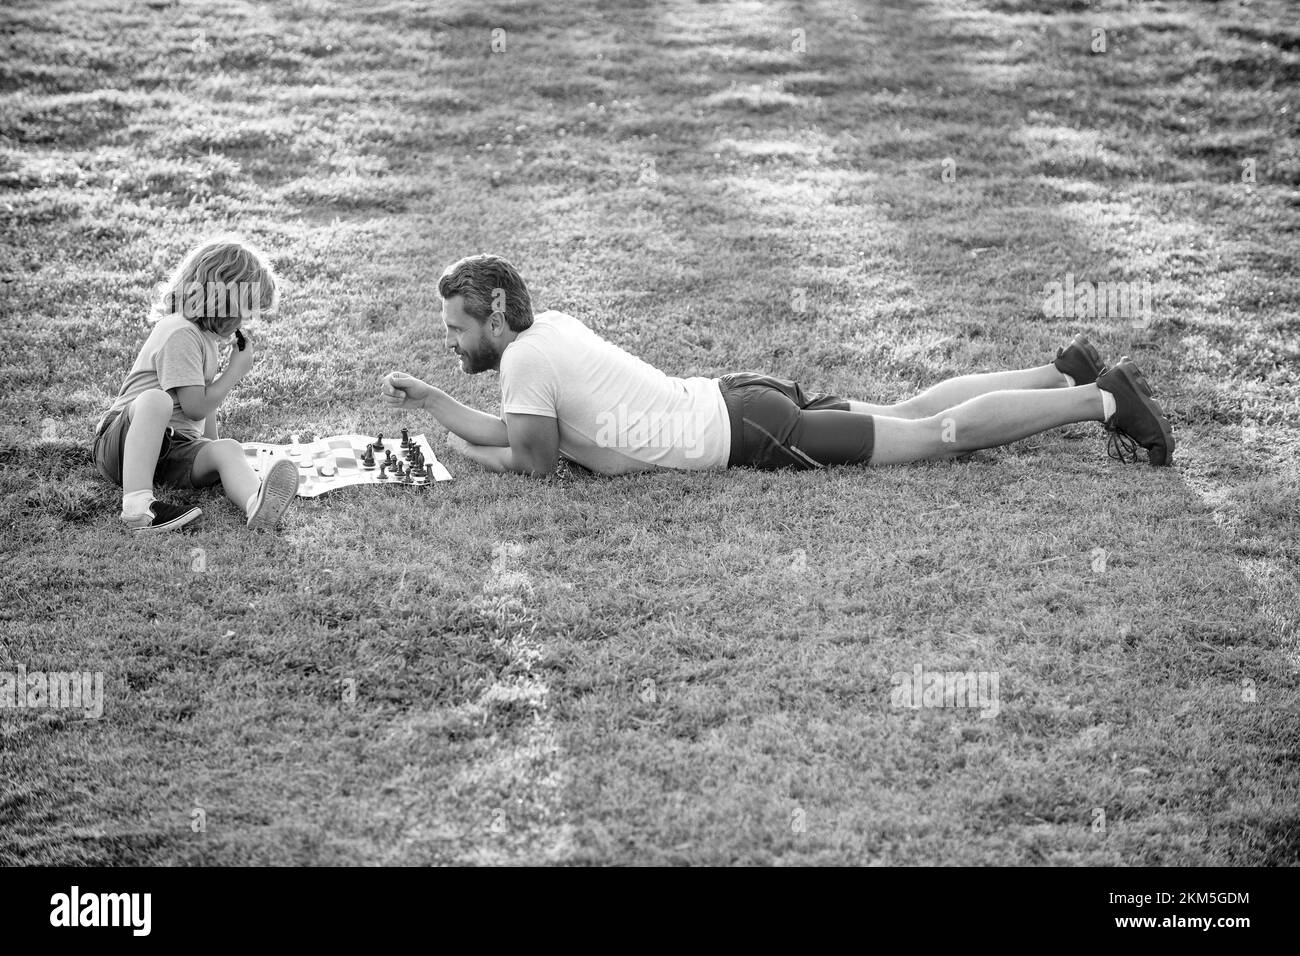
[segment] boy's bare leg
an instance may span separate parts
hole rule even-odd
[[[940,382],[913,398],[897,404],[884,406],[855,401],[849,402],[851,412],[903,419],[922,419],[954,407],[975,397],[999,391],[1066,388],[1068,384],[1063,374],[1052,363],[1043,366],[1027,369],[966,375]]]
[[[220,476],[225,496],[246,515],[248,527],[255,530],[269,530],[278,526],[282,517],[294,501],[299,485],[298,468],[286,458],[277,459],[260,480],[248,463],[240,443],[231,439],[219,439],[205,445],[196,456],[192,472],[196,483],[209,483],[214,472]]]
[[[214,474],[219,475],[225,496],[242,511],[246,512],[250,500],[257,493],[261,481],[248,463],[241,444],[233,439],[219,439],[204,446],[194,459],[193,480],[196,485],[209,483]]]
[[[1100,390],[1095,383],[1071,388],[1000,391],[977,396],[926,418],[911,420],[876,415],[871,465],[886,465],[949,457],[1009,443],[1052,428],[1077,422],[1103,420],[1103,404]]]
[[[153,490],[153,477],[158,464],[162,442],[173,412],[173,399],[166,391],[152,389],[141,394],[132,402],[130,422],[123,445],[122,474],[123,495]]]

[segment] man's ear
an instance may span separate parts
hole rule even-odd
[[[495,311],[490,314],[489,319],[491,326],[492,333],[495,335],[501,335],[507,325],[504,311]]]

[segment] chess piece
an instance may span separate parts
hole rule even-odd
[[[400,450],[405,451],[409,449],[411,445],[407,429],[403,428],[401,431],[401,437]]]
[[[395,475],[398,480],[404,479],[405,475],[403,463],[399,460],[396,465]]]
[[[383,433],[378,433],[375,441],[372,446],[374,451],[384,451],[385,447],[382,440],[383,438]]]
[[[367,470],[373,470],[375,467],[375,461],[373,451],[373,446],[367,445],[366,451],[363,456],[361,462],[363,468]]]
[[[386,451],[386,463],[389,469],[393,469],[397,461],[391,450]]]
[[[389,480],[388,476],[386,472],[388,466],[386,461],[379,465],[379,471],[376,479],[380,481],[385,481]]]

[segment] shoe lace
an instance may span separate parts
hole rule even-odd
[[[1139,461],[1137,453],[1138,442],[1116,424],[1116,416],[1113,416],[1103,424],[1108,432],[1108,455],[1112,458],[1121,462],[1131,464]]]

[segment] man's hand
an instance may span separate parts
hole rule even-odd
[[[508,445],[506,423],[500,418],[477,410],[458,402],[441,389],[424,382],[408,374],[394,371],[383,379],[381,396],[387,407],[399,409],[420,409],[428,412],[450,432],[464,437],[468,445],[503,447]]]
[[[432,386],[406,373],[394,371],[388,374],[383,381],[382,396],[385,403],[394,408],[423,408],[435,390]]]

